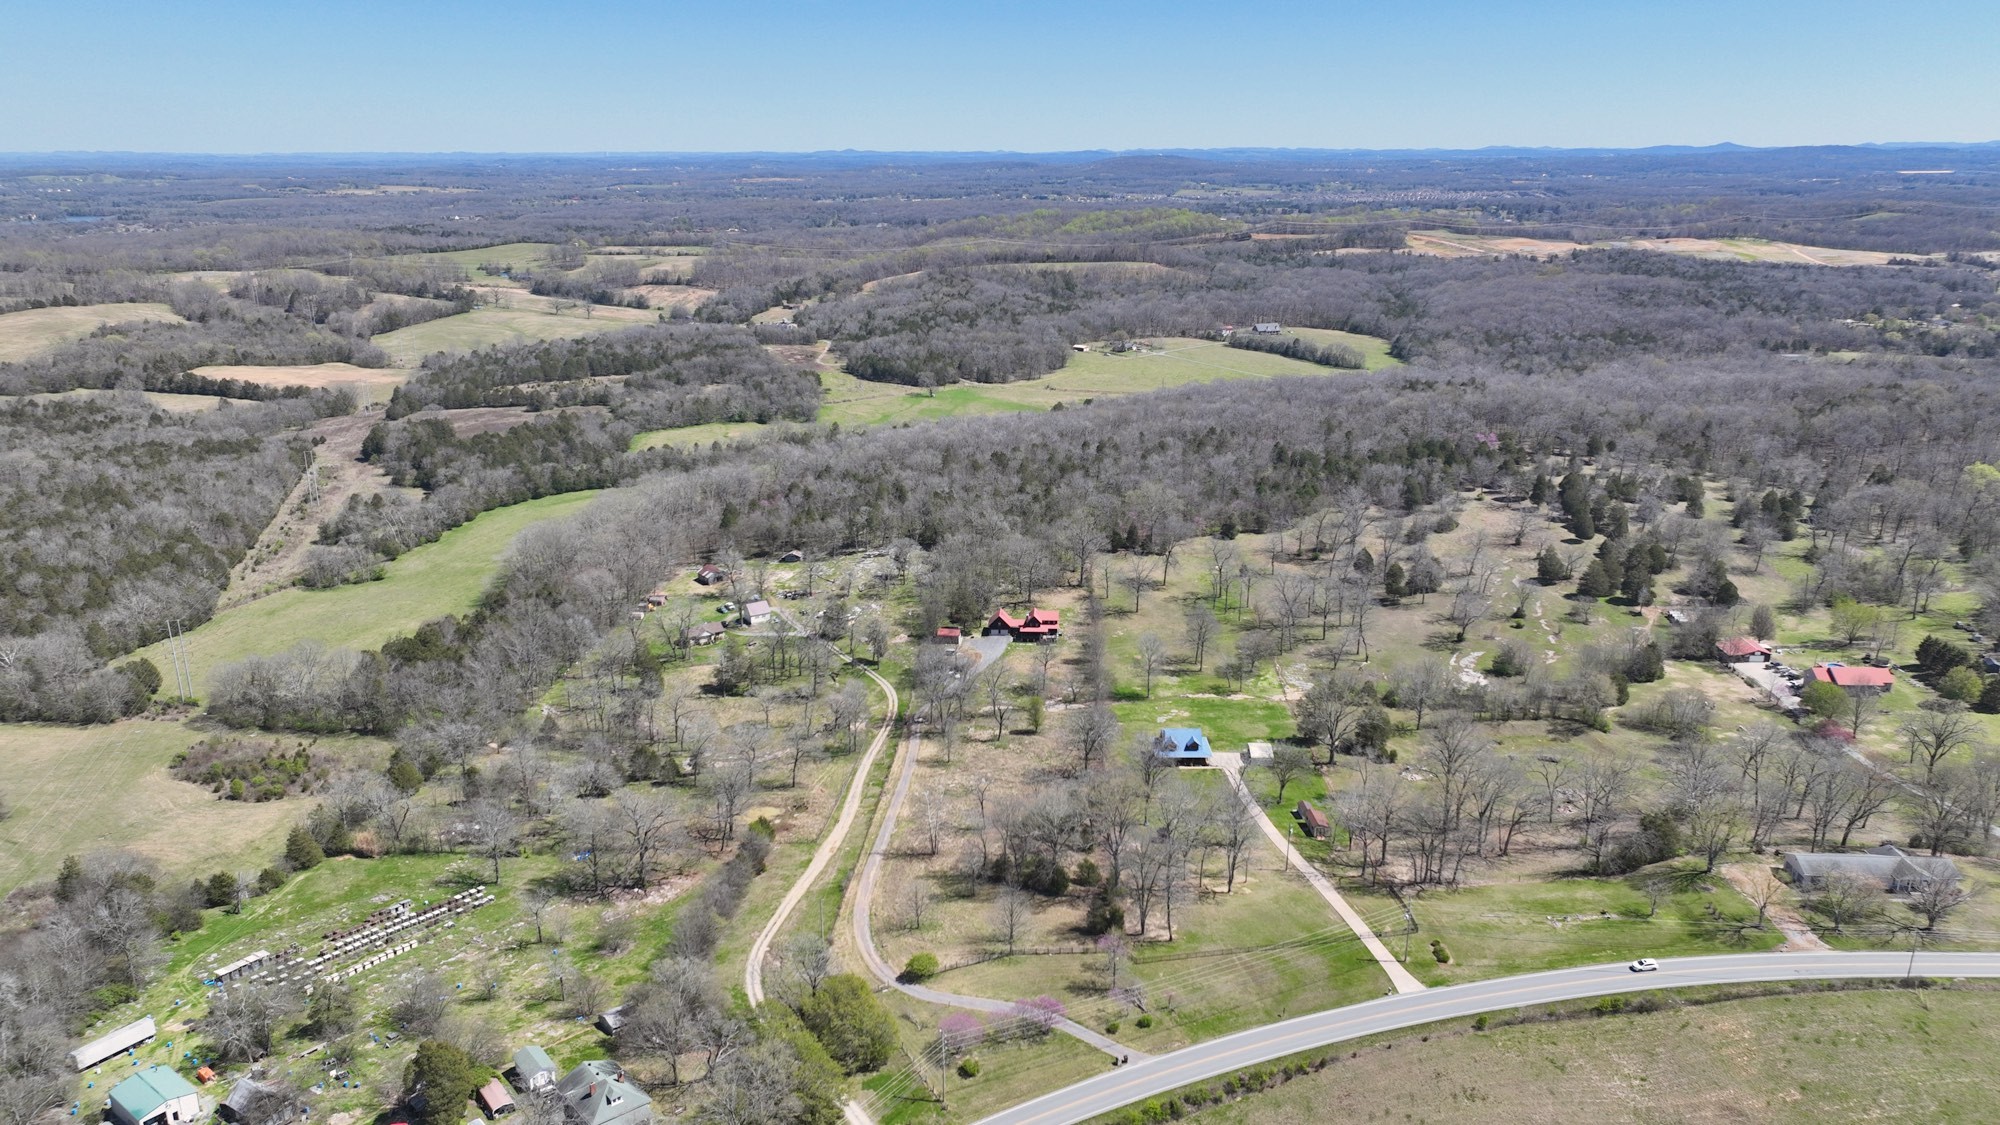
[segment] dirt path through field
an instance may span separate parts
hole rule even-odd
[[[352,496],[398,491],[416,494],[417,490],[397,490],[383,471],[358,459],[362,442],[371,427],[383,419],[381,413],[367,412],[321,420],[306,429],[307,436],[323,440],[314,448],[314,461],[250,551],[235,565],[216,612],[245,603],[291,584],[303,568],[306,553],[316,539],[320,525],[337,514]]]

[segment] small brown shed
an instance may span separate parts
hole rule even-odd
[[[1294,814],[1306,835],[1314,839],[1326,839],[1330,833],[1330,824],[1325,814],[1302,798],[1295,807]]]

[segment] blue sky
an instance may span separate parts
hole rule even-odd
[[[1513,145],[1787,144],[2000,138],[2000,1],[1732,0],[1549,2],[1442,0],[1221,5],[1180,2],[770,2],[430,0],[18,1],[0,8],[0,151],[705,151],[859,149],[1045,151],[1094,148],[1265,146],[1366,148]]]

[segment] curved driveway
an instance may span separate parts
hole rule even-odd
[[[1304,1016],[1226,1036],[1113,1070],[985,1118],[979,1125],[1068,1125],[1183,1086],[1296,1053],[1367,1035],[1537,1004],[1667,988],[1737,983],[1821,979],[1902,977],[1912,962],[1909,953],[1802,953],[1792,952],[1663,959],[1658,973],[1634,974],[1622,963],[1535,973],[1401,994]],[[1913,962],[1918,975],[1934,977],[2000,977],[2000,952],[1918,954]]]
[[[878,980],[920,1001],[1001,1015],[1012,1015],[1015,1004],[991,998],[951,993],[899,981],[897,970],[883,959],[872,937],[871,908],[884,857],[889,849],[902,803],[906,799],[918,758],[919,739],[913,731],[904,743],[895,766],[896,773],[875,840],[863,864],[856,885],[853,915],[853,933],[865,964]],[[1113,1056],[1123,1056],[1137,1059],[1147,1057],[1067,1018],[1058,1021],[1055,1028]]]
[[[753,1007],[766,998],[762,982],[764,963],[772,943],[784,924],[840,849],[855,820],[875,762],[893,730],[899,707],[898,693],[890,682],[871,669],[857,663],[856,667],[876,683],[886,695],[886,713],[882,724],[856,768],[837,820],[815,853],[807,868],[794,883],[750,948],[744,982],[746,996]]]

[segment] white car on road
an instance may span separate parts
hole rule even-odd
[[[1658,971],[1659,965],[1655,959],[1649,958],[1640,958],[1630,963],[1628,967],[1630,971],[1637,973],[1651,972]]]

